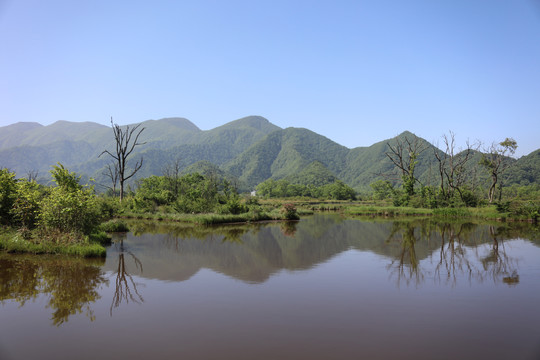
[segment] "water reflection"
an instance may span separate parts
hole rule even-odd
[[[528,237],[535,241],[536,227],[526,224],[479,225],[469,222],[436,222],[429,219],[409,221],[364,221],[344,218],[338,215],[324,215],[310,217],[299,222],[287,222],[251,225],[234,225],[214,227],[192,226],[137,222],[132,227],[136,230],[124,240],[137,256],[138,261],[145,264],[146,272],[140,276],[170,281],[185,281],[202,269],[206,268],[249,283],[262,283],[281,270],[301,270],[313,268],[339,254],[352,249],[376,253],[388,259],[388,269],[390,276],[399,285],[419,285],[431,278],[442,284],[455,285],[459,279],[482,281],[488,278],[514,285],[519,282],[517,261],[508,256],[504,244],[506,238]],[[129,266],[137,268],[137,264],[132,257]]]
[[[113,244],[114,251],[117,255],[118,260],[117,265],[115,283],[115,289],[112,302],[110,308],[110,314],[112,317],[113,308],[118,308],[124,301],[127,305],[130,301],[139,304],[145,301],[144,300],[137,287],[141,284],[136,283],[126,265],[125,257],[128,256],[132,259],[136,270],[141,274],[143,273],[143,266],[141,261],[128,249],[124,245],[124,240],[127,234],[123,233],[124,234],[116,234],[115,240]],[[110,249],[111,253],[113,249]]]
[[[40,256],[27,256],[4,254],[0,254],[0,301],[13,300],[24,306],[27,301],[37,299],[41,294],[47,297],[47,308],[52,309],[51,320],[54,325],[58,326],[68,321],[69,317],[76,314],[84,314],[92,321],[96,318],[90,305],[101,297],[98,290],[101,285],[109,283],[100,267],[104,260],[89,260]]]
[[[426,270],[420,266],[421,262],[417,255],[417,247],[426,247],[433,250],[422,258],[436,261],[433,270],[433,279],[437,281],[454,287],[459,279],[466,279],[470,284],[474,280],[480,282],[490,279],[495,282],[503,282],[509,285],[516,285],[519,281],[517,265],[517,260],[508,255],[506,251],[503,234],[508,234],[509,230],[507,225],[497,227],[493,225],[480,226],[472,223],[437,223],[427,220],[411,222],[394,222],[389,236],[386,242],[391,245],[396,243],[400,244],[400,253],[390,263],[388,267],[392,277],[396,279],[397,286],[404,284],[411,284],[420,285],[431,272],[432,267],[426,266]],[[438,246],[438,256],[434,251]]]
[[[423,281],[423,274],[419,267],[419,261],[416,254],[416,249],[415,247],[417,240],[415,236],[415,227],[413,222],[399,222],[395,221],[392,226],[392,229],[386,243],[398,242],[402,248],[397,258],[391,261],[387,268],[388,268],[392,276],[397,277],[397,284],[399,287],[403,279],[408,286],[412,282],[418,284]]]
[[[294,271],[311,269],[330,260],[337,255],[352,250],[377,254],[385,262],[389,277],[398,286],[420,286],[429,281],[448,286],[456,286],[458,282],[479,283],[488,280],[514,287],[520,284],[519,258],[507,249],[507,239],[526,238],[538,246],[538,227],[528,224],[511,224],[481,225],[470,223],[447,222],[443,223],[426,220],[402,221],[364,221],[344,218],[338,215],[313,216],[298,222],[289,222],[211,227],[135,222],[130,225],[134,232],[117,236],[108,251],[106,260],[88,260],[58,257],[0,254],[0,301],[14,300],[22,306],[29,301],[45,295],[53,324],[57,326],[66,322],[73,314],[83,314],[91,320],[96,318],[90,305],[101,297],[100,286],[109,284],[105,272],[111,274],[114,280],[109,310],[111,317],[114,309],[129,303],[143,304],[144,300],[141,279],[146,278],[177,282],[188,280],[202,269],[208,269],[249,284],[262,283],[283,270]]]

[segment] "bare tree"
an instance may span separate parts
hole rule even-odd
[[[421,183],[416,177],[414,173],[417,162],[417,158],[426,148],[425,146],[418,137],[414,136],[411,140],[407,137],[402,140],[398,138],[396,140],[396,144],[394,145],[387,143],[387,145],[390,151],[385,153],[385,154],[402,174],[403,186],[407,195],[414,195],[414,186],[416,182]]]
[[[162,173],[168,183],[169,189],[173,194],[175,199],[178,197],[180,189],[179,190],[180,185],[180,181],[181,161],[178,157],[173,163],[169,163],[163,168]]]
[[[124,191],[124,185],[125,181],[133,177],[138,170],[142,167],[143,161],[143,156],[137,162],[132,170],[127,172],[127,162],[128,158],[132,153],[136,146],[146,144],[146,142],[139,142],[139,138],[141,134],[145,129],[144,127],[140,129],[139,128],[141,124],[136,125],[131,129],[129,125],[124,128],[120,127],[118,124],[114,124],[111,116],[111,124],[113,131],[116,145],[116,149],[114,153],[108,150],[104,150],[99,156],[100,156],[106,153],[113,158],[118,169],[118,180],[120,187],[120,201],[123,201]]]
[[[114,196],[116,193],[116,186],[118,182],[119,174],[118,165],[117,161],[107,165],[106,170],[106,171],[102,173],[106,177],[110,178],[112,185],[111,187],[107,186],[106,187],[112,190]]]
[[[444,199],[447,200],[451,199],[456,191],[457,191],[461,199],[464,200],[463,187],[467,178],[466,169],[466,164],[480,145],[471,145],[469,141],[467,141],[465,149],[456,151],[455,139],[455,135],[451,130],[448,135],[442,135],[446,150],[442,153],[436,148],[434,148],[434,155],[437,160],[439,165],[440,187],[440,192]]]
[[[123,237],[119,243],[118,265],[115,283],[115,291],[110,309],[110,315],[112,316],[113,308],[119,307],[124,300],[126,304],[131,301],[139,304],[145,301],[142,296],[138,291],[137,284],[130,273],[127,270],[126,266],[125,253],[129,254],[132,258],[138,271],[142,274],[143,270],[142,262],[130,251],[126,250],[123,243]]]
[[[36,181],[38,176],[39,172],[38,170],[28,170],[27,173],[27,179],[29,182]]]
[[[514,155],[515,151],[517,148],[517,142],[511,138],[506,138],[502,143],[493,143],[483,156],[480,164],[484,166],[488,171],[492,179],[488,194],[489,202],[493,202],[497,185],[499,182],[499,201],[502,196],[502,185],[499,181],[502,174],[511,164],[508,157]]]

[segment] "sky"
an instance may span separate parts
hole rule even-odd
[[[91,121],[108,125],[112,116],[116,123],[125,124],[167,117],[185,117],[202,129],[207,130],[249,115],[261,115],[277,126],[307,128],[350,148],[369,145],[393,137],[406,130],[442,147],[442,136],[452,131],[459,146],[478,140],[486,146],[510,137],[518,142],[517,158],[540,148],[540,0],[374,0],[370,1],[322,0],[184,0],[180,1],[42,0],[0,0],[0,127],[28,120],[47,125],[59,120],[78,122]]]

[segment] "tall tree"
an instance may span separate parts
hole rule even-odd
[[[440,193],[443,199],[448,200],[452,198],[455,192],[457,192],[462,200],[464,200],[463,188],[465,184],[466,176],[466,165],[473,155],[475,150],[480,146],[478,145],[472,145],[467,141],[465,150],[456,150],[455,139],[455,134],[450,131],[448,135],[443,135],[443,140],[446,148],[442,155],[437,148],[433,148],[435,158],[437,159],[439,165],[440,185]]]
[[[493,143],[482,157],[480,164],[484,166],[491,176],[492,182],[490,186],[488,194],[489,202],[492,203],[494,199],[497,184],[499,184],[499,201],[502,196],[502,183],[500,183],[500,177],[511,164],[508,160],[508,157],[514,155],[515,151],[517,148],[517,142],[512,138],[507,138],[502,142],[498,143]]]
[[[163,175],[168,183],[169,189],[173,195],[176,200],[179,195],[179,191],[181,180],[180,172],[181,170],[181,161],[179,157],[172,163],[170,163],[165,166],[162,171]]]
[[[418,137],[414,136],[411,140],[407,136],[402,140],[398,137],[394,146],[389,142],[387,145],[390,151],[385,153],[385,154],[402,174],[403,187],[406,195],[410,196],[414,195],[414,186],[416,182],[420,182],[415,175],[415,167],[417,163],[417,158],[426,148],[425,146]]]
[[[123,201],[124,191],[124,183],[129,179],[135,175],[138,170],[142,167],[143,161],[143,156],[138,160],[133,168],[129,171],[127,171],[127,160],[137,146],[146,144],[146,142],[139,142],[139,138],[141,134],[145,129],[144,127],[139,129],[141,123],[131,128],[128,124],[124,129],[117,124],[113,123],[113,120],[111,116],[111,124],[115,140],[116,148],[114,152],[110,152],[109,150],[104,150],[100,155],[107,154],[113,158],[115,163],[115,166],[118,170],[118,180],[120,187],[120,201]]]

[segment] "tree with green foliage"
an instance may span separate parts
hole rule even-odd
[[[356,191],[340,180],[335,181],[332,183],[317,187],[312,185],[292,184],[283,179],[277,180],[269,179],[258,185],[257,190],[258,195],[267,198],[282,198],[302,196],[317,198],[323,198],[339,200],[354,200],[356,197]]]
[[[212,211],[218,203],[218,185],[214,178],[206,178],[202,175],[198,173],[194,173],[183,176],[180,186],[180,194],[174,205],[175,209],[179,212],[184,213],[202,213]]]
[[[441,153],[438,148],[433,147],[433,152],[438,164],[438,169],[440,178],[439,197],[446,205],[454,197],[456,192],[463,203],[471,203],[471,191],[467,191],[465,184],[467,177],[467,164],[471,159],[474,151],[478,146],[471,145],[468,141],[464,150],[456,150],[455,135],[451,130],[448,135],[443,135],[443,139],[445,146],[445,150]]]
[[[80,177],[73,172],[69,172],[61,163],[51,169],[51,174],[57,186],[51,188],[49,194],[40,201],[39,224],[46,229],[53,229],[62,232],[68,233],[72,232],[89,235],[100,222],[101,216],[97,199],[91,187],[84,188],[79,182]]]
[[[13,206],[16,196],[17,186],[17,181],[15,178],[15,173],[11,172],[7,168],[2,168],[0,171],[0,224],[6,225],[10,225],[12,221],[12,215],[11,210]]]
[[[373,198],[377,200],[381,200],[390,198],[394,195],[395,191],[393,186],[391,182],[387,180],[379,180],[377,181],[370,184],[370,185],[373,190]]]
[[[44,192],[39,184],[34,181],[29,181],[25,179],[20,179],[16,185],[16,194],[14,202],[12,206],[11,212],[14,224],[25,229],[31,229],[35,227],[40,211],[40,202],[44,195]]]
[[[417,136],[413,136],[413,138],[406,137],[402,140],[399,138],[396,139],[396,144],[386,143],[389,151],[385,153],[387,157],[401,173],[401,177],[403,184],[404,195],[403,204],[407,204],[409,198],[415,194],[415,190],[414,187],[416,182],[421,184],[415,175],[415,169],[418,162],[417,158],[425,149],[425,147]]]
[[[503,185],[500,181],[501,175],[508,169],[511,163],[507,157],[514,155],[515,151],[517,148],[517,142],[511,138],[506,138],[505,140],[499,143],[493,143],[487,151],[483,155],[480,163],[488,172],[492,180],[489,188],[488,195],[489,203],[493,203],[497,186],[499,183],[499,201],[502,199],[502,189]]]

